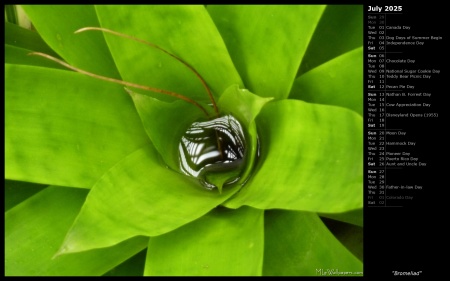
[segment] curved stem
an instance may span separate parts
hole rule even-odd
[[[85,27],[78,30],[74,32],[75,34],[87,31],[95,30],[104,32],[136,41],[157,49],[169,55],[177,60],[183,64],[191,70],[197,77],[199,79],[206,90],[210,100],[211,100],[212,104],[217,115],[219,118],[219,112],[216,103],[210,90],[202,76],[191,66],[185,61],[169,52],[155,44],[146,41],[129,35],[114,31],[109,29],[97,27]]]
[[[187,97],[170,91],[141,85],[116,79],[103,76],[99,75],[77,68],[66,63],[56,58],[46,54],[38,52],[32,52],[27,55],[34,55],[41,56],[48,59],[58,63],[67,68],[85,75],[109,82],[118,84],[130,87],[163,94],[175,97],[190,103],[194,105],[204,112],[207,117],[209,117],[208,112],[199,104],[195,101]]]

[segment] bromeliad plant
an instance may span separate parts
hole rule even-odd
[[[291,275],[362,274],[360,236],[362,224],[362,8],[358,6],[291,6],[61,6],[28,6],[24,8],[39,34],[6,23],[5,50],[5,146],[6,158],[5,267],[7,275],[129,275]],[[73,71],[39,56],[51,56],[65,61],[73,69],[87,71],[91,77]],[[126,86],[94,78],[92,74],[125,82]],[[110,30],[131,36],[134,40],[111,34]]]

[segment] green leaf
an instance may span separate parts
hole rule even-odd
[[[98,33],[80,34],[74,34],[75,31],[81,28],[91,26],[99,26],[99,24],[94,6],[90,5],[25,5],[23,8],[37,30],[42,37],[49,46],[70,64],[79,68],[98,74],[114,78],[120,78],[104,38],[102,34]]]
[[[264,262],[263,271],[264,275],[277,276],[322,276],[330,271],[349,272],[354,273],[349,275],[362,275],[363,268],[362,263],[345,248],[333,235],[327,228],[316,214],[305,212],[301,212],[274,210],[265,212],[265,239]]]
[[[5,180],[5,194],[4,192],[5,211],[7,211],[23,201],[47,187],[47,185],[42,185],[33,183],[16,181]]]
[[[298,73],[300,75],[334,58],[363,45],[363,5],[328,5],[324,11],[319,23],[310,42]]]
[[[198,71],[204,78],[216,98],[231,84],[242,84],[239,74],[235,69],[222,39],[204,6],[198,5],[189,6],[181,5],[170,5],[120,6],[115,5],[109,6],[100,5],[96,8],[102,27],[126,34],[155,44],[182,59]],[[209,101],[206,91],[197,77],[183,64],[159,50],[131,40],[107,34],[105,36],[117,66],[124,80],[175,92],[199,101]],[[159,99],[168,100],[164,95],[152,95]]]
[[[6,5],[4,6],[5,14],[5,24],[8,23],[14,24],[18,24],[18,17],[16,7],[16,5]]]
[[[11,64],[24,65],[30,65],[54,68],[67,70],[66,68],[49,60],[44,60],[40,57],[27,55],[33,51],[11,45],[5,44],[5,63]]]
[[[339,221],[332,219],[322,218],[322,220],[328,228],[339,241],[351,252],[360,260],[363,261],[363,228],[361,227]]]
[[[208,10],[222,35],[232,58],[247,88],[252,92],[260,96],[282,99],[287,97],[306,49],[324,9],[322,5],[244,5],[222,6],[208,6]]]
[[[258,154],[258,137],[255,119],[265,105],[267,103],[273,99],[271,98],[262,98],[252,93],[245,89],[239,89],[239,85],[231,85],[224,93],[221,97],[218,104],[220,109],[226,112],[231,113],[243,123],[244,128],[246,128],[246,137],[247,141],[246,148],[246,165],[244,170],[241,175],[241,179],[237,182],[241,184],[246,182],[252,171]]]
[[[86,190],[55,187],[49,187],[28,199],[5,213],[5,276],[32,276],[101,275],[126,260],[146,247],[149,238],[137,237],[110,248],[69,255],[52,259],[66,232],[84,202],[87,192]]]
[[[295,80],[293,87],[291,91],[290,98],[300,99],[308,102],[315,103],[334,105],[345,107],[355,111],[363,116],[363,48],[361,47],[337,57],[321,65],[302,75]]]
[[[5,44],[14,46],[30,50],[42,52],[46,53],[53,56],[58,56],[42,39],[38,33],[21,27],[17,25],[5,22]]]
[[[363,225],[363,207],[358,209],[342,213],[320,213],[318,214],[322,217],[328,218],[342,222],[344,222],[358,226],[362,227]]]
[[[363,122],[361,117],[352,111],[342,108],[331,106],[310,104],[295,100],[285,100],[270,103],[265,106],[258,117],[257,122],[260,129],[261,151],[260,166],[255,170],[253,178],[247,183],[237,195],[224,204],[228,207],[233,208],[245,205],[263,209],[276,208],[332,213],[337,212],[344,212],[362,207],[363,187]]]
[[[274,98],[262,98],[252,93],[246,89],[240,89],[238,85],[231,85],[223,94],[220,99],[218,103],[219,108],[224,112],[233,114],[237,118],[247,127],[250,127],[259,113],[266,103],[267,103]]]
[[[175,172],[165,167],[158,158],[158,153],[150,144],[126,157],[103,176],[92,189],[76,220],[67,235],[59,254],[83,251],[91,249],[111,246],[136,235],[155,236],[169,232],[181,226],[202,216],[215,207],[219,205],[238,190],[234,188],[227,189],[220,194],[206,190],[188,177]]]
[[[184,101],[177,101],[170,103],[161,101],[157,99],[147,96],[132,92],[129,92],[132,98],[147,134],[167,165],[176,171],[179,171],[179,163],[178,146],[182,136],[184,135],[188,127],[195,121],[200,118],[205,116],[201,111],[193,105]]]
[[[221,208],[215,209],[201,218],[178,229],[169,233],[150,239],[148,248],[146,264],[144,275],[157,276],[260,276],[262,272],[264,240],[263,223],[263,211],[247,207],[236,210]]]
[[[147,249],[145,249],[123,263],[119,265],[102,276],[143,276],[146,258]]]
[[[31,52],[36,51],[46,53],[52,56],[58,57],[58,55],[45,43],[37,32],[26,29],[11,23],[5,22],[5,63],[43,66],[55,68],[66,69],[62,66],[51,61],[42,59],[41,57],[27,55]]]
[[[133,104],[126,92],[119,86],[71,72],[37,67],[5,64],[5,178],[10,179],[65,186],[89,188],[113,165],[125,156],[148,143],[148,138],[145,134]]]

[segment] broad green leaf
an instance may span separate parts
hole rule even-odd
[[[123,263],[119,265],[102,276],[143,276],[146,259],[146,257],[147,249],[145,249]]]
[[[321,65],[302,75],[295,80],[293,87],[291,91],[290,98],[300,99],[309,102],[314,103],[334,105],[345,107],[355,111],[362,116],[363,112],[363,49],[361,47],[337,57]]]
[[[41,57],[27,55],[31,52],[36,51],[43,52],[52,56],[58,56],[42,39],[37,32],[29,30],[13,24],[5,22],[5,63],[33,65],[65,69],[64,67],[49,60],[42,59]]]
[[[219,207],[209,213],[197,220],[169,233],[150,239],[148,249],[145,271],[144,275],[163,276],[260,276],[262,272],[263,254],[264,248],[263,211],[247,207],[234,210]]]
[[[272,98],[262,98],[252,93],[245,89],[239,89],[239,85],[231,85],[224,93],[221,97],[218,104],[219,108],[224,111],[232,114],[241,121],[246,129],[246,137],[247,141],[246,148],[246,166],[241,175],[241,179],[237,182],[241,184],[247,181],[253,169],[258,153],[258,137],[255,119],[258,115],[265,104],[272,100]]]
[[[280,208],[294,210],[300,210],[331,213],[347,211],[363,207],[363,185],[363,122],[361,116],[347,109],[333,106],[311,104],[295,100],[285,100],[269,103],[264,107],[257,119],[257,123],[260,129],[261,153],[260,164],[255,171],[253,177],[241,190],[237,195],[224,204],[228,207],[233,208],[245,205],[263,209]]]
[[[363,208],[359,208],[361,209],[358,209],[342,213],[320,213],[318,214],[322,217],[328,218],[342,222],[344,222],[358,226],[362,227],[363,225]]]
[[[66,68],[49,60],[43,60],[41,57],[28,55],[30,53],[34,51],[30,50],[10,45],[5,44],[5,63],[11,64],[24,65],[32,65],[53,68],[68,70]]]
[[[246,127],[250,127],[252,123],[255,119],[265,104],[272,100],[274,98],[262,98],[252,93],[246,89],[240,89],[238,85],[231,85],[224,93],[221,97],[218,103],[219,108],[226,113],[231,113],[237,118],[243,122]]]
[[[79,68],[98,74],[114,78],[120,78],[104,38],[101,33],[74,34],[75,31],[81,28],[91,26],[99,26],[94,6],[90,5],[25,5],[23,7],[26,13],[41,36],[50,47],[70,64]]]
[[[328,5],[324,11],[322,16],[312,37],[298,73],[300,75],[334,58],[363,45],[363,32],[364,22],[362,5]]]
[[[181,226],[202,216],[215,207],[219,205],[238,190],[234,188],[226,189],[222,194],[205,190],[195,181],[166,167],[158,158],[158,154],[151,144],[136,151],[125,158],[105,174],[94,186],[88,196],[79,215],[68,233],[59,253],[60,254],[83,251],[91,249],[111,246],[136,235],[155,236],[169,232]]]
[[[328,228],[339,241],[351,252],[360,260],[363,261],[363,228],[352,224],[350,224],[332,219],[322,218],[322,220]]]
[[[37,32],[26,29],[14,24],[9,23],[5,21],[5,44],[22,48],[35,51],[43,52],[53,56],[57,56],[57,54],[45,43]]]
[[[362,276],[363,267],[361,262],[346,249],[333,235],[327,228],[316,214],[306,212],[302,212],[275,210],[265,211],[265,240],[263,275],[278,276],[329,276],[331,271],[340,273],[339,276],[346,275],[353,275]]]
[[[4,197],[5,207],[5,211],[7,211],[18,204],[47,187],[47,185],[42,185],[33,183],[16,181],[6,180],[5,181]]]
[[[183,5],[177,5],[113,6],[102,5],[95,7],[102,27],[130,35],[157,45],[188,63],[201,74],[217,99],[230,84],[242,84],[238,73],[235,69],[222,39],[204,6],[200,5],[187,6]],[[108,34],[104,34],[120,73],[124,80],[175,92],[199,101],[209,101],[207,93],[200,81],[187,67],[172,57],[159,50],[138,42]],[[159,99],[168,100],[164,95],[152,95]]]
[[[119,86],[71,72],[37,67],[5,64],[5,178],[9,179],[56,185],[89,188],[113,165],[125,156],[146,144],[148,140],[133,104],[127,93]]]
[[[324,9],[322,5],[243,5],[221,6],[208,6],[208,10],[222,35],[232,58],[244,82],[246,88],[260,96],[282,99],[287,97],[306,49]]]
[[[200,109],[191,104],[184,101],[177,101],[170,103],[161,101],[151,97],[133,92],[129,92],[132,98],[140,117],[146,132],[157,150],[163,158],[165,163],[175,171],[179,171],[179,165],[178,146],[181,138],[191,124],[201,118],[205,116]]]
[[[5,213],[5,276],[34,276],[101,275],[113,268],[145,248],[148,242],[148,238],[138,237],[131,239],[113,247],[60,257],[52,258],[62,241],[67,230],[82,206],[87,194],[86,190],[55,187],[49,187],[28,199]]]

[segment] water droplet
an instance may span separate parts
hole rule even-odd
[[[180,168],[183,173],[198,179],[203,186],[208,189],[219,188],[219,191],[224,186],[234,183],[240,179],[240,172],[244,164],[245,153],[246,145],[243,128],[239,121],[231,115],[226,115],[221,117],[206,121],[195,122],[189,127],[179,143],[179,152]]]
[[[162,63],[160,61],[158,64],[159,69],[160,68],[162,67]]]

